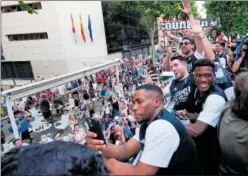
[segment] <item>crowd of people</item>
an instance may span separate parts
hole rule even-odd
[[[130,61],[126,59],[121,60],[118,71],[119,69],[120,72],[117,80],[115,68],[108,69],[78,80],[70,82],[65,85],[61,85],[18,100],[13,102],[14,115],[20,136],[19,141],[23,141],[19,144],[24,144],[32,143],[33,139],[30,133],[30,128],[32,127],[32,123],[40,113],[44,119],[45,123],[55,123],[53,116],[52,109],[56,110],[55,115],[62,115],[58,112],[62,109],[62,114],[68,115],[68,125],[63,132],[59,132],[55,134],[43,135],[40,136],[40,143],[47,143],[56,140],[60,140],[76,142],[83,144],[85,141],[86,131],[84,123],[86,118],[93,118],[98,120],[101,124],[102,130],[106,132],[107,141],[113,143],[124,143],[134,135],[137,123],[132,115],[132,99],[131,97],[137,86],[143,83],[148,74],[146,69],[149,61],[148,56],[143,56],[138,58],[134,58]],[[40,125],[32,131],[38,131],[44,129],[44,125]],[[5,144],[5,135],[2,138],[2,144]],[[8,129],[13,132],[12,127]],[[16,141],[12,141],[15,145]],[[2,136],[4,133],[2,130]]]
[[[200,26],[200,22],[194,19],[189,2],[183,1],[183,12],[189,17],[192,29],[182,29],[182,37],[173,35],[167,31],[163,31],[164,35],[181,47],[179,51],[174,50],[172,46],[168,46],[161,60],[156,61],[148,56],[143,56],[121,59],[117,75],[116,68],[111,68],[70,83],[40,93],[32,97],[27,98],[26,103],[13,104],[17,121],[18,128],[22,138],[14,141],[17,147],[2,157],[2,175],[18,174],[31,175],[37,173],[51,175],[81,174],[92,175],[105,175],[109,174],[122,175],[248,175],[248,169],[248,74],[248,35],[237,39],[237,33],[232,36],[232,43],[236,43],[236,47],[228,42],[223,31],[219,37],[214,29],[208,37],[205,30]],[[49,123],[51,119],[50,104],[67,107],[72,106],[70,110],[64,109],[65,113],[69,113],[68,125],[63,132],[59,132],[50,137],[42,134],[40,144],[29,145],[24,140],[29,138],[27,131],[27,124],[19,122],[26,118],[23,114],[33,113],[30,109],[34,107],[40,110],[45,120]],[[105,139],[99,139],[96,133],[88,130],[87,119],[94,119],[99,123]],[[164,83],[159,75],[164,71],[173,71],[175,80]],[[101,106],[100,111],[96,111],[95,105],[100,102]],[[25,170],[25,161],[30,162],[29,169]],[[67,97],[67,91],[71,91],[71,97]],[[35,166],[34,163],[42,163],[42,166]],[[53,165],[46,161],[54,162]]]

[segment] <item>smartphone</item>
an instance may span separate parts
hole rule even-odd
[[[90,118],[86,118],[86,124],[88,127],[88,131],[90,131],[96,133],[97,135],[96,139],[101,140],[103,140],[105,145],[106,144],[107,144],[102,130],[101,127],[100,122],[95,119]]]
[[[151,66],[149,70],[149,74],[152,75],[157,75],[157,70],[155,66]],[[157,76],[153,76],[152,79],[153,82],[157,82],[158,81],[158,77]]]

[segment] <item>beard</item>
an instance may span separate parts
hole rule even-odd
[[[149,118],[145,118],[139,121],[136,120],[138,124],[146,124],[151,120]]]

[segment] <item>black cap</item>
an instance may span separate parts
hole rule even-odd
[[[195,42],[193,38],[189,37],[184,37],[183,40],[187,40],[191,42],[189,43],[195,44]]]

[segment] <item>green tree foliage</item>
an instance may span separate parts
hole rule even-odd
[[[158,28],[157,23],[157,18],[162,14],[164,15],[164,19],[167,20],[172,20],[173,18],[180,19],[187,19],[185,15],[180,11],[180,6],[181,2],[179,1],[118,1],[112,2],[114,1],[110,2],[103,2],[108,4],[111,10],[114,14],[117,10],[119,12],[117,13],[127,12],[133,16],[135,18],[137,18],[136,22],[138,27],[145,29],[149,37],[149,39],[151,46],[151,50],[152,58],[155,58],[155,44],[154,39],[156,36]],[[191,3],[194,15],[197,17],[197,11],[194,0]],[[111,15],[111,12],[108,12],[109,15]]]
[[[148,36],[146,33],[146,29],[145,31],[144,26],[140,25],[139,20],[140,22],[140,14],[136,11],[129,9],[122,8],[122,7],[119,2],[113,1],[102,1],[102,5],[104,20],[107,44],[108,44],[108,49],[109,53],[117,50],[122,51],[123,47],[124,46],[128,46],[129,49],[133,48],[141,43],[144,45],[148,44],[149,41],[147,41]]]
[[[164,18],[167,20],[177,16],[180,11],[179,4],[176,2],[156,1],[139,1],[135,2],[132,2],[135,4],[131,7],[135,8],[140,14],[141,16],[140,22],[147,30],[147,32],[149,36],[151,47],[151,54],[153,59],[155,59],[155,46],[154,37],[157,32],[158,27],[157,24],[157,18],[162,14],[164,14]]]
[[[38,12],[36,11],[31,7],[26,4],[22,1],[18,1],[19,4],[21,8],[28,12],[30,14],[38,14]]]
[[[228,34],[229,34],[234,31],[236,31],[241,35],[242,35],[248,31],[248,1],[216,1],[208,0],[205,4],[205,9],[206,7],[208,17],[210,18],[215,17],[219,17],[220,19],[221,27],[222,25],[221,30],[223,30]]]

